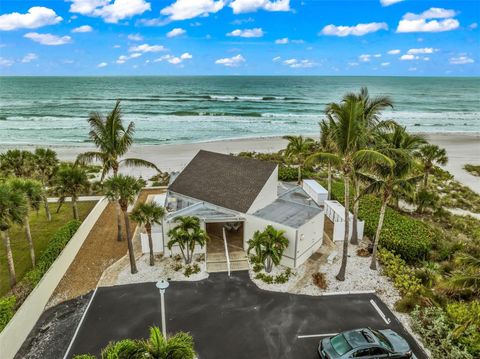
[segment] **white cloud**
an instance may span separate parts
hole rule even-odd
[[[288,59],[284,61],[283,60],[283,64],[288,66],[292,68],[310,68],[315,66],[315,64],[313,61],[306,59],[302,59],[302,60],[294,58],[290,59]]]
[[[251,17],[249,17],[245,19],[236,19],[231,22],[232,25],[241,25],[245,23],[250,23],[256,21]]]
[[[281,57],[279,56],[277,56],[273,58],[272,59],[273,62],[277,62],[281,60]]]
[[[393,50],[389,50],[387,53],[387,54],[392,55],[400,54],[401,50],[397,49],[391,49]]]
[[[167,37],[170,38],[177,37],[175,36],[180,36],[186,33],[186,30],[185,30],[181,28],[175,28],[173,29],[167,33]]]
[[[142,56],[142,53],[137,53],[139,52],[130,54],[129,58],[137,58]]]
[[[143,41],[143,37],[139,34],[131,34],[127,36],[128,39],[132,41]]]
[[[215,64],[218,64],[223,65],[229,67],[237,67],[239,66],[247,60],[240,54],[237,55],[229,58],[222,58],[215,61]]]
[[[400,60],[405,61],[409,61],[419,59],[419,57],[412,54],[405,54],[400,57]]]
[[[108,64],[106,62],[102,62],[98,64],[97,67],[100,68],[106,67]]]
[[[73,33],[83,33],[92,32],[93,30],[94,29],[90,26],[88,25],[85,25],[77,27],[72,30]]]
[[[27,13],[23,14],[16,12],[0,15],[0,30],[4,31],[8,31],[25,28],[28,29],[33,29],[48,25],[53,25],[58,23],[62,21],[62,17],[58,16],[57,15],[54,10],[44,7],[36,6],[30,8]]]
[[[212,0],[176,0],[175,2],[168,6],[164,8],[160,11],[161,14],[167,16],[172,20],[182,20],[194,18],[198,16],[206,16],[210,13],[215,13],[221,10],[225,5],[225,1],[223,0],[216,1]]]
[[[14,61],[10,59],[5,59],[7,58],[0,57],[0,67],[9,67],[13,65],[14,63]]]
[[[358,59],[363,62],[369,62],[371,58],[371,55],[369,54],[362,54],[358,56]]]
[[[126,56],[128,55],[123,55],[119,56],[119,57],[116,61],[117,64],[123,64],[130,59],[135,58],[137,58],[143,55],[140,53],[133,53],[133,54]]]
[[[460,55],[462,56],[454,57],[453,57],[449,59],[449,63],[452,64],[457,65],[470,64],[475,62],[474,59],[471,58],[465,55]]]
[[[439,32],[450,31],[458,28],[460,25],[459,21],[453,18],[458,13],[454,10],[439,8],[431,8],[420,14],[408,13],[403,16],[399,23],[396,31],[399,33],[422,32]]]
[[[471,24],[470,23],[469,28],[473,30],[474,29],[478,28],[478,23],[475,22]]]
[[[280,11],[290,11],[290,0],[239,0],[235,0],[228,5],[233,9],[233,13],[235,14],[251,12],[255,12],[260,9],[273,12]]]
[[[178,57],[168,54],[154,60],[154,62],[159,62],[166,61],[170,63],[170,64],[177,65],[181,64],[184,60],[188,60],[193,58],[193,57],[190,53],[186,52],[187,53],[184,53]]]
[[[410,71],[417,71],[417,68],[415,67],[411,67],[407,70]]]
[[[380,58],[382,56],[379,52],[378,54],[374,54],[373,57],[378,58]]]
[[[431,54],[438,51],[438,49],[432,48],[412,48],[407,51],[407,54]]]
[[[359,63],[354,61],[350,61],[352,62],[348,62],[347,65],[350,67],[354,67],[359,66]]]
[[[112,0],[88,0],[71,0],[70,12],[77,13],[84,15],[103,18],[106,23],[118,23],[118,21],[133,17],[133,16],[142,14],[147,11],[151,10],[151,4],[143,0]]]
[[[38,55],[34,53],[27,53],[29,54],[25,55],[21,61],[23,63],[29,63],[33,61],[38,59]]]
[[[256,38],[261,37],[265,34],[261,28],[254,28],[252,29],[246,29],[242,30],[238,29],[232,31],[232,32],[225,34],[228,36],[238,37],[251,38]]]
[[[142,45],[133,46],[129,48],[129,52],[139,52],[144,53],[155,52],[166,51],[166,49],[165,47],[161,45],[157,45],[141,44]]]
[[[392,5],[396,3],[404,1],[405,0],[380,0],[381,5],[385,7],[388,6]]]
[[[390,62],[382,62],[380,65],[384,67],[386,67],[390,65]]]
[[[37,42],[43,45],[55,46],[62,45],[66,44],[71,42],[71,37],[69,36],[57,36],[52,34],[46,33],[48,34],[42,34],[34,32],[30,32],[26,34],[25,33],[24,37],[30,39],[35,42]]]
[[[285,37],[286,38],[283,38],[275,40],[275,44],[287,44],[289,43],[289,39]]]
[[[121,46],[117,44],[112,46],[114,47],[112,48],[121,48]]]
[[[369,33],[376,32],[380,30],[388,30],[388,25],[384,22],[371,22],[373,23],[358,24],[354,26],[338,26],[331,24],[326,26],[321,30],[321,34],[326,35],[336,36],[343,37],[351,35],[357,36],[361,36],[365,35]]]

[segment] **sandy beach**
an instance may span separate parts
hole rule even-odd
[[[183,144],[159,145],[134,146],[127,156],[142,158],[153,162],[163,171],[179,171],[191,160],[200,149],[224,153],[237,153],[244,151],[273,152],[285,147],[286,141],[279,137],[260,137],[258,138],[247,138]],[[469,134],[445,133],[443,134],[427,134],[428,140],[446,149],[449,157],[449,161],[445,168],[453,174],[461,182],[480,194],[480,179],[466,172],[463,168],[466,163],[480,164],[480,134]],[[92,147],[60,146],[49,146],[58,153],[60,159],[69,161],[73,161],[79,153],[92,149]],[[148,178],[154,173],[151,169],[139,168],[123,168],[122,172],[129,173]],[[0,145],[0,152],[15,146],[9,145]],[[27,149],[33,149],[35,146],[18,146]]]

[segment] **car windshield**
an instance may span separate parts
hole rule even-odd
[[[377,338],[380,344],[385,348],[389,350],[393,350],[393,348],[391,344],[387,338],[380,332],[378,331],[372,330],[372,332]]]
[[[343,335],[344,334],[340,334],[330,339],[330,341],[333,348],[339,355],[343,355],[352,349],[352,348],[347,341]]]

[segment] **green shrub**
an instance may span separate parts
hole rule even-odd
[[[417,295],[422,288],[420,279],[415,276],[415,271],[405,264],[407,263],[399,256],[383,248],[378,251],[378,260],[383,264],[382,270],[384,274],[392,279],[394,285],[403,296],[413,295]]]
[[[77,355],[72,358],[74,359],[95,359],[97,358],[93,355],[87,354],[83,354],[81,355]]]
[[[253,266],[253,271],[256,273],[258,273],[265,268],[264,267],[263,265],[259,263],[255,263]]]
[[[192,275],[200,272],[200,268],[198,264],[196,263],[192,265],[188,265],[185,267],[184,274],[186,277],[190,277]]]
[[[274,282],[274,277],[270,275],[263,273],[257,273],[255,277],[255,278],[260,280],[267,284],[273,284]]]
[[[453,335],[454,323],[448,317],[443,309],[437,307],[417,308],[412,313],[412,326],[413,330],[419,333],[425,346],[430,350],[432,359],[473,359],[473,357],[462,344],[457,342]]]
[[[15,313],[16,297],[12,295],[11,296],[7,296],[0,298],[0,332],[3,330]]]
[[[292,274],[292,272],[290,268],[287,268],[284,272],[276,276],[275,275],[274,282],[276,284],[283,284],[287,282]]]
[[[446,310],[450,318],[455,324],[455,328],[453,332],[454,337],[463,345],[464,345],[471,354],[476,357],[480,357],[480,300],[476,300],[471,302],[455,302],[447,305]]]

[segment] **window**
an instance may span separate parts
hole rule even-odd
[[[330,341],[333,348],[339,355],[343,355],[352,349],[352,348],[342,334],[332,337]]]
[[[387,354],[387,351],[385,349],[378,347],[374,347],[370,348],[370,355],[374,356],[377,355],[382,356]]]
[[[368,349],[361,349],[356,351],[353,356],[355,358],[359,358],[366,357],[370,356],[370,349],[366,348]]]

